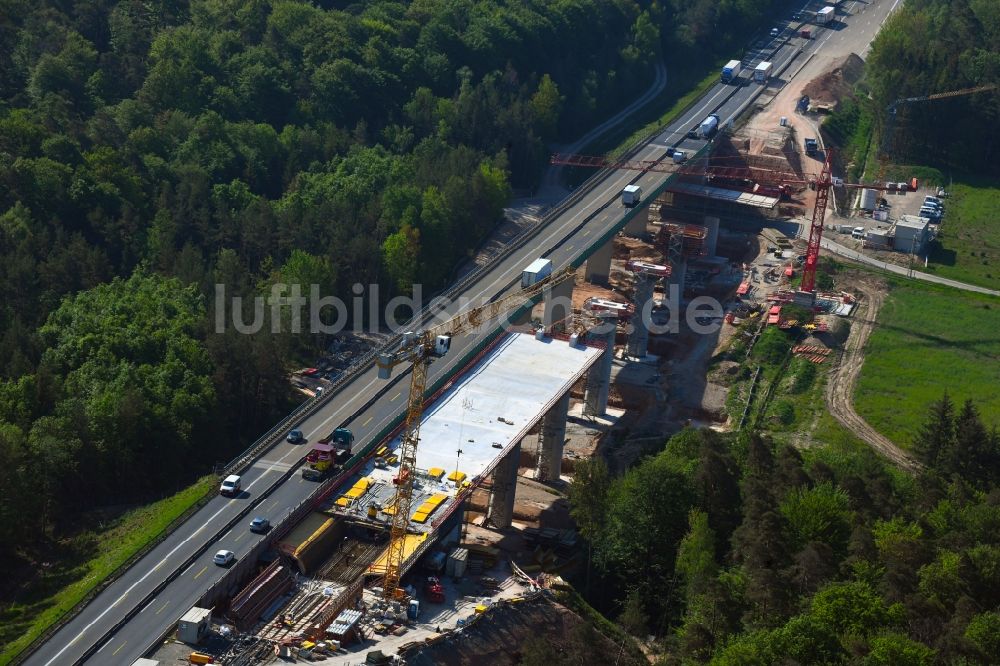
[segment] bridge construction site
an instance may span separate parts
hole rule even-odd
[[[789,25],[780,37],[753,50],[766,65],[762,82],[751,68],[715,88],[671,124],[621,158],[555,155],[553,164],[597,169],[593,176],[446,291],[450,304],[418,313],[411,329],[370,352],[359,348],[337,379],[307,381],[311,398],[231,463],[223,476],[237,476],[235,495],[211,500],[169,541],[136,564],[134,577],[112,582],[88,607],[122,610],[82,612],[26,659],[25,664],[96,663],[248,665],[293,660],[333,664],[392,663],[462,638],[465,628],[535,603],[585,564],[564,494],[577,461],[600,454],[614,471],[622,470],[686,425],[738,429],[744,418],[727,414],[725,391],[708,377],[709,360],[736,334],[755,341],[769,325],[806,331],[795,353],[821,364],[830,352],[809,336],[834,327],[854,309],[851,295],[821,288],[819,254],[831,235],[826,212],[865,190],[903,196],[919,184],[853,184],[834,176],[830,153],[810,137],[805,113],[760,129],[732,129],[780,79],[782,93],[822,42]],[[481,305],[459,309],[460,297]]]
[[[572,473],[572,458],[592,455],[619,422],[637,425],[652,412],[669,413],[668,359],[683,354],[690,338],[670,334],[670,322],[683,319],[669,301],[688,304],[699,295],[716,295],[728,310],[702,314],[697,323],[718,325],[703,356],[734,331],[737,313],[745,318],[755,301],[752,270],[744,272],[743,259],[760,253],[745,232],[720,229],[719,217],[705,215],[698,224],[672,201],[673,187],[633,208],[624,228],[591,254],[584,267],[554,271],[550,260],[538,258],[522,270],[521,290],[427,330],[405,335],[399,347],[380,356],[377,363],[386,381],[396,365],[408,365],[410,374],[391,389],[395,399],[409,393],[406,419],[384,438],[353,452],[353,434],[341,428],[303,448],[309,449],[300,483],[321,482],[311,501],[274,530],[238,583],[213,587],[197,602],[190,619],[210,617],[212,622],[194,642],[180,630],[152,658],[215,659],[224,664],[263,664],[278,655],[342,664],[360,663],[367,653],[402,654],[438,640],[489,613],[491,608],[539,594],[548,576],[579,566],[575,530],[517,508],[517,494],[549,485],[558,489]],[[426,397],[427,368],[449,352],[453,338],[508,314],[512,325],[491,334],[444,386]],[[773,281],[778,300],[792,301],[797,293]],[[575,439],[590,443],[589,449],[567,454]]]

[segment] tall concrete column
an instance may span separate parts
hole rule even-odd
[[[704,216],[704,225],[706,228],[706,235],[704,243],[704,249],[707,257],[716,257],[717,243],[719,232],[720,218],[711,216]]]
[[[669,280],[669,284],[678,286],[680,298],[683,298],[684,286],[686,277],[687,259],[682,257],[679,261],[671,266],[672,271]]]
[[[624,231],[627,235],[634,236],[644,235],[647,231],[647,227],[649,215],[649,210],[648,206],[644,206],[643,208],[639,209],[636,215],[625,224]]]
[[[640,274],[636,274],[635,293],[634,300],[635,312],[632,319],[632,332],[628,335],[627,346],[627,356],[634,358],[641,358],[646,357],[648,341],[648,328],[644,315],[647,305],[654,295],[654,285],[657,279],[655,276]]]
[[[600,284],[605,284],[609,281],[614,238],[612,238],[603,246],[597,249],[594,254],[589,257],[586,264],[585,278],[588,282]]]
[[[540,453],[538,467],[536,473],[536,479],[541,481],[554,480],[560,478],[562,460],[566,431],[566,422],[569,408],[570,394],[568,390],[550,409],[543,418],[539,435],[539,445]]]
[[[545,291],[543,295],[544,303],[543,324],[547,330],[555,324],[564,323],[572,314],[572,296],[574,284],[573,279],[568,279]]]
[[[493,481],[493,491],[490,499],[489,514],[489,520],[495,527],[503,529],[511,526],[513,513],[521,448],[520,440],[497,465],[492,473]]]
[[[603,339],[606,346],[600,358],[588,371],[586,378],[583,414],[587,416],[601,416],[606,412],[609,395],[616,329],[614,320],[606,320],[591,334],[598,339]]]

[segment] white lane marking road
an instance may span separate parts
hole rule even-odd
[[[114,609],[116,605],[165,563],[171,559],[175,553],[200,533],[238,499],[234,498],[230,500],[211,516],[206,522],[190,535],[181,541],[162,558],[156,566],[152,568],[136,581],[120,596],[116,602],[108,607],[89,623],[71,640],[49,660],[45,662],[45,666],[59,662],[61,656],[76,642],[95,625]],[[268,469],[246,487],[247,491],[274,470]]]

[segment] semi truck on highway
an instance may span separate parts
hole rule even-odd
[[[549,259],[539,258],[534,261],[522,271],[521,282],[521,288],[523,289],[535,284],[551,275],[552,271],[552,263]]]
[[[716,132],[719,124],[719,118],[716,114],[711,114],[703,120],[699,127],[698,134],[704,138],[709,138]]]
[[[771,75],[772,67],[772,62],[760,62],[755,68],[753,74],[754,81],[760,83],[766,83]]]
[[[737,79],[742,69],[741,60],[731,60],[722,68],[721,75],[721,81],[724,83],[728,83]]]

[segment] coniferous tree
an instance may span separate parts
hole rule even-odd
[[[989,463],[989,436],[979,417],[978,411],[971,399],[967,399],[955,420],[953,440],[944,463],[949,473],[956,474],[975,487],[980,487],[985,479],[985,465]]]
[[[698,499],[699,507],[708,515],[708,524],[715,533],[717,540],[716,554],[723,556],[730,537],[740,521],[740,495],[737,466],[715,432],[703,431],[699,453],[699,462],[694,475],[694,486]]]
[[[941,399],[933,403],[930,407],[928,419],[920,429],[914,442],[914,448],[921,460],[930,468],[937,469],[943,458],[951,447],[954,435],[954,408],[949,395],[946,391]]]

